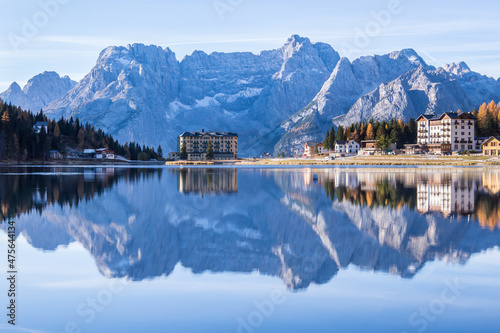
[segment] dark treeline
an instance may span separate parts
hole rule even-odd
[[[359,143],[364,140],[376,140],[376,144],[378,148],[383,149],[389,148],[392,143],[396,143],[399,148],[403,147],[406,144],[412,144],[416,143],[417,135],[417,122],[412,117],[407,123],[400,120],[380,121],[376,121],[372,120],[367,123],[363,122],[355,123],[347,127],[339,126],[336,132],[333,126],[326,134],[324,142],[324,147],[333,151],[336,141],[346,141],[353,140]]]
[[[2,168],[1,171],[7,173],[20,173],[18,174],[0,175],[0,203],[1,207],[0,214],[0,221],[17,217],[32,210],[37,210],[40,214],[47,205],[71,206],[78,206],[80,202],[92,200],[96,196],[102,195],[106,190],[110,189],[123,179],[129,182],[135,182],[153,177],[161,177],[162,169],[134,168],[129,169],[121,168],[97,168],[93,169],[69,168],[63,168],[64,171],[78,174],[67,175],[63,173],[51,175],[43,175],[39,173],[31,173],[33,168],[25,167]],[[44,173],[55,172],[61,172],[60,168],[43,167],[36,170]],[[88,181],[91,176],[93,181]]]
[[[7,160],[27,161],[32,160],[43,160],[49,158],[49,150],[56,150],[67,154],[80,152],[86,149],[109,148],[117,154],[131,160],[163,159],[161,145],[157,150],[131,142],[121,146],[112,136],[106,134],[100,129],[96,129],[87,123],[81,123],[78,118],[52,120],[47,118],[42,111],[36,114],[23,110],[19,107],[4,103],[0,99],[0,159]],[[47,122],[47,127],[43,126],[38,134],[32,127],[38,122]]]

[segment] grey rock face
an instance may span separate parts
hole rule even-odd
[[[43,72],[29,80],[25,87],[21,90],[20,86],[15,82],[4,92],[0,94],[0,99],[34,112],[38,112],[45,107],[51,102],[62,97],[77,84],[76,82],[71,80],[68,76],[61,77],[55,72]]]

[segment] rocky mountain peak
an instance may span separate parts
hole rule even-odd
[[[444,70],[447,72],[456,76],[461,76],[472,71],[470,69],[468,66],[465,62],[459,62],[458,64],[454,63],[448,64],[444,66]]]
[[[20,92],[22,91],[21,88],[18,83],[14,81],[4,93],[1,94],[4,94],[8,92]]]
[[[396,51],[389,54],[389,58],[397,60],[401,59],[405,59],[407,60],[411,63],[416,66],[428,66],[425,62],[418,54],[414,49],[408,48],[409,49],[404,49],[400,51]]]

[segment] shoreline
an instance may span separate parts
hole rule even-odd
[[[135,161],[131,162],[115,160],[113,161],[97,161],[93,159],[85,160],[34,161],[24,162],[4,161],[0,162],[0,166],[117,166],[124,167],[128,166],[135,167],[145,166],[149,167],[154,166],[176,166],[180,167],[199,166],[286,166],[294,167],[309,166],[422,166],[453,166],[457,167],[478,166],[500,166],[500,158],[493,158],[486,156],[463,156],[435,157],[406,155],[398,155],[394,156],[360,156],[344,158],[334,160],[314,159],[295,159],[291,158],[279,159],[259,159],[243,158],[238,160],[228,161]]]
[[[122,166],[149,166],[156,165],[161,166],[165,164],[165,161],[124,161],[116,160],[100,161],[92,159],[80,160],[62,160],[40,161],[0,161],[0,166],[21,166],[19,165],[28,166],[90,166],[115,166],[113,165]]]
[[[500,166],[500,158],[493,158],[485,156],[461,156],[439,157],[426,157],[406,155],[394,156],[358,156],[333,160],[315,159],[256,159],[240,159],[236,161],[186,161],[164,162],[168,166],[209,166],[228,165],[237,166],[465,166]]]

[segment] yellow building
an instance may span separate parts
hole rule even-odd
[[[206,159],[206,155],[208,143],[211,142],[214,153],[214,160],[231,160],[238,159],[238,136],[236,133],[228,132],[205,132],[203,129],[202,132],[185,132],[178,137],[178,151],[181,152],[181,147],[185,146],[188,154],[188,160],[193,161],[202,161]]]
[[[497,137],[491,137],[482,144],[483,154],[486,156],[500,156],[500,137],[496,136]]]

